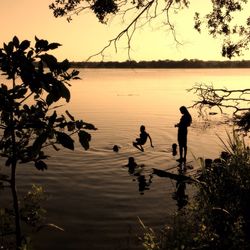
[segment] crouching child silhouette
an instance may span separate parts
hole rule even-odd
[[[137,148],[138,149],[143,152],[144,150],[143,146],[146,142],[148,138],[149,138],[151,146],[152,147],[154,147],[152,143],[152,140],[149,134],[149,133],[146,132],[145,127],[144,125],[141,125],[140,130],[140,137],[135,139],[137,140],[134,143],[133,141],[133,146]]]

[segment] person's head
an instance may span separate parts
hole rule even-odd
[[[190,126],[192,122],[192,118],[189,112],[185,106],[181,106],[180,108],[180,112],[188,118],[188,126]]]
[[[184,114],[189,113],[186,107],[185,106],[181,106],[180,109],[179,109],[182,114]]]
[[[128,160],[129,164],[134,164],[135,162],[134,157],[129,157]]]
[[[140,131],[145,131],[145,127],[146,126],[142,125],[141,124]]]
[[[113,151],[116,152],[120,151],[119,150],[119,146],[115,145],[113,147]]]

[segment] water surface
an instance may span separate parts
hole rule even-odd
[[[162,227],[164,223],[171,219],[171,214],[177,209],[176,201],[172,199],[172,195],[175,190],[175,182],[168,179],[155,176],[151,179],[152,168],[176,170],[176,158],[171,155],[171,146],[176,140],[177,129],[173,126],[180,120],[179,106],[190,106],[196,98],[193,94],[185,91],[196,83],[202,83],[214,84],[215,87],[242,88],[249,86],[250,74],[249,69],[82,69],[80,72],[81,80],[72,82],[71,92],[72,98],[70,103],[60,109],[68,109],[77,118],[94,124],[99,130],[92,132],[91,150],[85,151],[77,144],[75,151],[63,150],[57,152],[50,150],[51,157],[48,162],[49,168],[46,172],[39,172],[31,165],[21,165],[18,171],[18,184],[20,193],[28,189],[32,183],[43,185],[49,196],[46,206],[48,213],[48,221],[64,228],[64,233],[53,230],[46,230],[34,235],[34,243],[37,249],[90,250],[141,249],[135,236],[141,232],[138,223],[138,216],[148,225],[155,229]],[[194,120],[188,135],[188,160],[195,168],[188,173],[193,174],[197,168],[194,157],[217,157],[222,149],[221,144],[216,134],[225,137],[226,125],[219,125],[222,117],[212,118],[218,121],[207,130],[203,130],[203,122],[197,117],[196,110],[190,110]],[[142,191],[137,176],[130,175],[124,166],[130,156],[134,157],[139,164],[145,164],[143,174],[149,190]],[[143,153],[133,147],[132,142],[139,134],[139,128],[143,123],[153,139],[154,149],[147,144]],[[112,147],[116,144],[122,147],[118,153],[113,152]]]

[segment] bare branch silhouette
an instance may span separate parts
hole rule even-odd
[[[103,56],[104,51],[108,48],[113,44],[115,48],[116,53],[117,51],[117,43],[122,36],[125,35],[127,36],[128,56],[130,58],[131,41],[132,39],[137,26],[137,22],[143,14],[149,10],[153,4],[154,3],[159,1],[157,0],[151,0],[140,12],[125,29],[120,32],[117,36],[109,41],[107,45],[98,52],[95,54],[90,56],[86,61],[88,61],[92,58],[96,56],[101,55],[103,59],[104,58],[104,54]],[[130,35],[129,32],[130,30],[132,30]],[[127,9],[125,13],[130,10],[128,10]],[[131,10],[133,9],[135,8],[131,8]]]
[[[223,110],[229,108],[233,110],[233,115],[236,115],[237,113],[250,111],[249,105],[250,101],[250,89],[239,89],[229,90],[225,88],[214,88],[213,85],[200,84],[196,84],[195,86],[188,90],[188,92],[193,92],[199,99],[190,107],[194,107],[198,108],[200,114],[202,115],[204,108],[208,107],[209,108],[217,107],[223,114]]]
[[[175,27],[170,18],[172,14],[172,10],[176,12],[182,9],[187,8],[192,1],[186,0],[134,0],[130,1],[126,0],[53,0],[49,7],[52,10],[55,17],[66,17],[67,21],[71,22],[73,15],[78,15],[82,12],[88,10],[96,15],[97,19],[102,23],[106,24],[111,16],[122,16],[122,21],[125,21],[125,17],[131,20],[129,24],[115,37],[108,42],[106,46],[97,53],[89,57],[88,60],[95,56],[99,55],[104,56],[104,51],[111,46],[114,45],[116,52],[117,50],[117,44],[120,38],[124,36],[127,38],[127,44],[128,54],[130,58],[131,42],[136,30],[155,19],[164,14],[166,15],[166,21],[164,22],[164,26],[169,28],[177,45],[181,44],[177,39]],[[245,8],[246,11],[249,6],[247,0],[207,0],[206,2],[211,3],[211,8],[204,15],[200,15],[198,7],[194,17],[194,24],[193,28],[199,32],[203,30],[207,30],[209,35],[213,37],[223,37],[222,41],[221,52],[222,56],[229,58],[236,56],[242,55],[242,51],[247,50],[250,42],[250,17],[235,19],[236,13],[240,14]],[[143,23],[139,25],[139,19]],[[137,15],[134,11],[138,11]]]

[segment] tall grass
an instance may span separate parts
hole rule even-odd
[[[157,244],[153,245],[144,244],[144,249],[149,250],[178,249],[226,249],[230,250],[237,249],[250,249],[250,187],[250,154],[249,149],[242,135],[234,131],[231,135],[228,131],[226,141],[220,138],[224,149],[226,153],[222,154],[220,158],[214,160],[210,166],[205,166],[203,163],[201,174],[194,185],[197,189],[196,196],[189,203],[189,205],[174,214],[172,223],[164,226],[162,231],[157,233],[150,229],[145,230],[148,240],[150,232]]]

